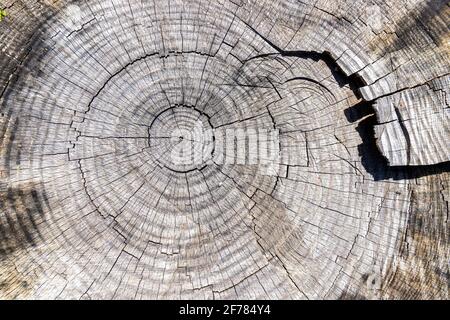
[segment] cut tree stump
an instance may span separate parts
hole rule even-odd
[[[316,0],[312,1],[280,0],[79,0],[0,0],[0,87],[0,299],[449,299],[450,99],[449,3],[439,0]]]

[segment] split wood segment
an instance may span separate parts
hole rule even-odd
[[[234,299],[413,299],[449,299],[449,81],[449,6],[447,1],[403,0],[320,0],[316,1],[272,0],[92,0],[86,1],[0,0],[0,7],[5,13],[0,24],[0,298],[125,299]],[[273,128],[280,134],[269,141],[279,146],[279,167],[207,161],[194,165],[169,165],[170,146],[162,137],[181,127],[192,130],[197,120],[213,131],[233,129],[251,132]],[[241,155],[245,161],[253,151],[250,147]]]

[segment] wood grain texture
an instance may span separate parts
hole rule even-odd
[[[447,1],[435,0],[319,0],[315,1],[265,0],[0,0],[0,8],[6,12],[0,24],[0,299],[449,299],[450,110],[449,105],[449,6]],[[179,144],[191,140],[195,156],[208,155],[195,163],[174,162],[171,151]],[[208,130],[201,140],[190,138],[198,125]],[[231,150],[226,143],[230,132],[243,134],[234,136]]]

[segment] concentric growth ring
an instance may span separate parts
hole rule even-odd
[[[207,161],[211,161],[214,150],[214,135],[213,130],[206,115],[203,114],[194,108],[184,107],[182,106],[169,108],[157,115],[152,122],[149,131],[149,151],[158,163],[162,166],[174,172],[184,173],[204,167]]]

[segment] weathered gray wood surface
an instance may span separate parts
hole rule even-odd
[[[7,12],[0,25],[0,298],[125,299],[221,298],[304,299],[448,299],[449,295],[449,90],[449,4],[445,1],[265,0],[90,0],[86,1],[0,0],[0,8]],[[280,162],[277,168],[245,164],[220,164],[210,160],[195,166],[170,164],[165,136],[180,127],[193,129],[197,120],[213,129],[278,130],[279,136],[270,140],[279,146]],[[260,145],[242,155],[246,160]]]

